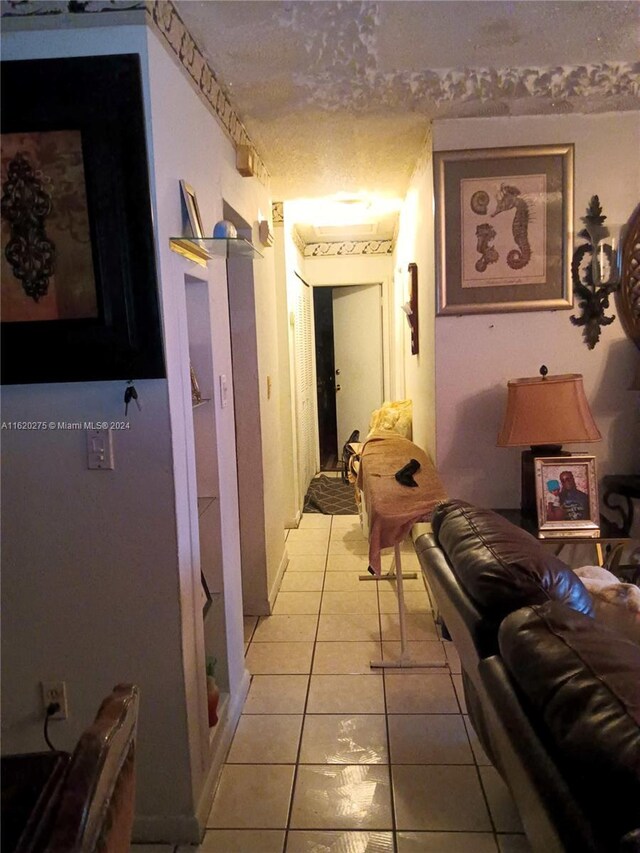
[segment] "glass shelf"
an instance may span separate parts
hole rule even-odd
[[[203,265],[212,258],[217,257],[229,258],[242,257],[253,259],[264,257],[248,240],[241,238],[206,238],[172,237],[170,241],[170,248],[180,254]]]
[[[195,401],[192,400],[192,408],[194,409],[199,407],[211,401],[211,398],[202,398],[201,400]]]

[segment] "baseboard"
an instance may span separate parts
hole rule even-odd
[[[283,577],[289,561],[289,557],[287,551],[285,549],[278,569],[274,583],[269,595],[269,604],[270,612],[272,612],[280,587]]]
[[[294,518],[285,520],[284,525],[285,529],[297,529],[301,520],[302,516],[302,511],[298,510]]]
[[[132,834],[132,843],[159,844],[196,844],[200,843],[202,836],[200,825],[196,816],[177,815],[157,816],[143,816],[135,816]]]
[[[198,843],[205,831],[206,822],[210,812],[220,775],[234,735],[246,698],[250,684],[250,673],[245,669],[241,683],[234,699],[227,703],[225,719],[219,721],[218,725],[224,722],[224,730],[222,736],[217,737],[213,743],[209,759],[209,767],[202,790],[196,812],[196,816],[202,835],[197,839]]]
[[[212,741],[208,769],[195,815],[135,816],[132,838],[134,843],[175,844],[199,844],[202,840],[219,778],[235,732],[246,698],[250,684],[250,675],[246,669],[234,700],[227,702],[216,727],[218,736]]]
[[[269,599],[265,597],[259,599],[255,598],[247,599],[243,599],[243,616],[267,616],[271,614],[271,605]]]

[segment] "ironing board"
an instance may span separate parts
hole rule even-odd
[[[369,575],[361,576],[361,580],[374,580],[387,579],[396,581],[401,645],[401,655],[397,661],[371,661],[371,666],[377,668],[406,668],[443,666],[439,664],[411,660],[407,645],[401,550],[401,543],[409,534],[415,523],[429,521],[435,506],[447,496],[433,463],[425,451],[408,439],[392,432],[378,432],[368,438],[361,451],[357,485],[361,491],[368,518],[369,560]],[[412,459],[416,459],[421,466],[414,476],[417,487],[402,486],[395,478],[395,473]],[[381,575],[381,549],[394,547],[394,563],[389,573]]]

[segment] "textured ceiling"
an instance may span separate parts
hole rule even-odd
[[[455,0],[384,0],[380,2],[280,2],[244,0],[184,0],[175,6],[243,121],[272,176],[273,197],[282,199],[364,191],[402,195],[432,118],[604,111],[640,108],[640,4],[635,0],[560,2],[545,0],[459,2]]]

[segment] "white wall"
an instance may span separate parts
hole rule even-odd
[[[520,450],[495,447],[506,400],[506,382],[512,378],[537,375],[540,364],[546,364],[552,374],[581,373],[592,412],[604,438],[598,444],[566,446],[571,451],[583,450],[597,456],[599,475],[637,472],[640,465],[640,427],[638,415],[638,394],[628,390],[638,357],[638,350],[625,335],[619,320],[602,330],[601,340],[591,352],[583,342],[581,330],[570,324],[571,310],[438,317],[435,324],[436,362],[437,466],[450,496],[493,507],[518,507],[520,498]],[[575,233],[583,227],[580,221],[592,194],[598,194],[609,223],[626,222],[640,198],[640,116],[637,112],[620,114],[449,120],[434,124],[434,150],[575,142]]]
[[[396,314],[393,326],[396,361],[395,381],[400,396],[411,399],[413,403],[413,440],[435,459],[436,446],[435,433],[436,416],[434,346],[435,286],[433,188],[431,137],[430,131],[412,176],[401,212],[394,259],[395,283],[394,303]],[[397,309],[409,299],[409,263],[417,263],[418,281],[419,354],[411,355],[409,328],[404,313]],[[404,382],[404,392],[399,391]]]
[[[57,747],[71,749],[83,728],[91,722],[101,700],[118,681],[133,681],[141,686],[137,812],[148,815],[174,815],[178,822],[193,812],[189,754],[185,748],[188,727],[182,658],[181,607],[177,592],[179,542],[176,521],[167,381],[158,380],[136,383],[143,411],[131,410],[131,428],[114,435],[115,471],[87,471],[84,431],[3,432],[3,625],[2,749],[6,752],[44,749],[39,681],[53,678],[67,681],[70,719],[51,726],[51,736]],[[122,420],[123,382],[34,385],[3,387],[3,420]],[[61,32],[4,33],[2,59],[128,52],[146,54],[146,32],[144,26]],[[159,783],[158,769],[172,766],[172,788]]]
[[[301,426],[298,420],[300,389],[296,387],[296,370],[300,367],[296,363],[295,331],[300,319],[298,307],[300,289],[304,286],[299,276],[304,276],[304,261],[293,237],[293,225],[288,212],[288,206],[285,201],[284,206],[284,224],[282,230],[282,243],[284,266],[284,282],[288,315],[287,326],[288,370],[282,370],[281,383],[288,378],[291,404],[290,418],[291,422],[291,440],[292,464],[289,469],[292,476],[286,485],[288,492],[288,503],[292,507],[296,524],[299,522],[302,512],[304,497],[308,486],[300,472],[306,467],[300,459],[308,456],[308,449],[304,444]]]
[[[283,498],[282,503],[286,528],[295,528],[299,521],[300,509],[296,495],[297,468],[295,464],[294,439],[294,404],[289,345],[290,326],[287,296],[287,267],[285,247],[285,229],[283,223],[275,224],[273,250],[275,262],[277,311],[278,348],[279,358],[278,372],[280,395],[280,413],[282,477],[283,488],[282,493]]]
[[[141,686],[136,836],[150,840],[193,841],[211,789],[206,752],[209,734],[204,703],[204,654],[198,601],[199,561],[195,471],[188,364],[185,281],[192,274],[209,284],[213,371],[232,377],[226,271],[223,260],[214,260],[202,271],[169,250],[169,238],[183,232],[178,178],[184,178],[195,187],[207,233],[222,215],[223,198],[253,226],[270,208],[269,192],[258,181],[236,173],[234,148],[156,35],[143,26],[3,33],[3,59],[133,52],[142,55],[159,278],[168,379],[137,383],[143,411],[131,410],[131,429],[114,436],[115,471],[87,471],[84,432],[3,432],[3,752],[43,749],[39,680],[55,678],[67,681],[71,713],[69,721],[51,726],[52,739],[62,748],[71,748],[83,728],[91,721],[102,697],[119,681],[133,681]],[[279,408],[273,260],[268,256],[254,264],[260,409],[253,417],[266,449],[264,465],[265,496],[263,513],[267,581],[260,579],[265,596],[280,567],[284,552],[279,445]],[[216,441],[229,681],[236,716],[249,683],[244,664],[234,411],[232,404],[215,412]],[[3,420],[121,420],[124,382],[4,387]],[[266,376],[273,377],[271,396],[266,393]]]

